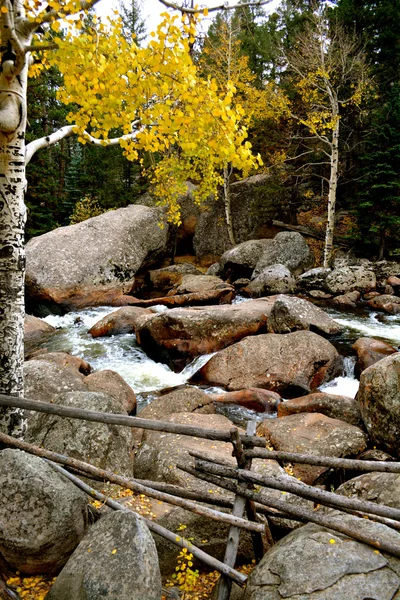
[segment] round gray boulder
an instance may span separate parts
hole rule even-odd
[[[161,596],[161,580],[155,544],[148,529],[143,520],[131,511],[117,511],[106,515],[93,525],[74,552],[61,572],[46,598],[52,600],[159,600]]]
[[[275,237],[270,244],[266,246],[257,264],[253,273],[253,277],[257,277],[265,268],[275,264],[281,264],[287,267],[293,275],[297,276],[312,268],[314,264],[314,257],[304,238],[298,232],[280,232]]]
[[[283,294],[293,292],[295,285],[295,279],[288,268],[280,263],[264,268],[258,276],[254,278],[246,288],[246,293],[253,297],[261,297],[265,295],[276,294]]]
[[[82,538],[88,525],[87,501],[85,494],[55,471],[51,466],[42,459],[21,451],[7,448],[0,452],[0,554],[13,568],[27,574],[56,573],[66,562]]]

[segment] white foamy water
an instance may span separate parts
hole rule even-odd
[[[111,369],[120,374],[136,393],[147,392],[185,384],[195,372],[208,362],[212,354],[202,356],[197,358],[179,373],[174,373],[167,365],[150,359],[136,342],[136,336],[132,334],[127,334],[97,338],[92,338],[87,332],[95,323],[107,315],[119,310],[112,307],[98,307],[70,313],[63,316],[48,315],[44,320],[60,330],[45,343],[49,351],[64,351],[83,358],[89,362],[94,370]]]
[[[347,314],[331,309],[325,311],[340,324],[345,327],[348,333],[359,333],[359,337],[367,337],[380,339],[388,342],[396,347],[400,345],[400,315],[387,315],[384,313],[373,312],[364,314]]]
[[[324,385],[320,387],[320,390],[324,392],[339,395],[346,396],[354,398],[359,389],[359,381],[354,377],[355,357],[345,357],[344,360],[343,375],[338,377]]]

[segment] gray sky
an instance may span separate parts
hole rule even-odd
[[[168,10],[157,0],[143,0],[142,4],[143,8],[143,18],[145,19],[147,28],[149,33],[155,29],[161,20],[160,14]],[[97,4],[97,12],[100,14],[106,14],[114,7],[118,4],[112,0],[102,0]],[[195,2],[201,7],[208,7],[217,6],[223,2],[220,0],[196,0]],[[280,0],[271,0],[270,4],[263,7],[267,10],[265,11],[271,12],[280,4]],[[228,4],[232,5],[237,4],[237,0],[229,0]],[[214,13],[213,13],[206,19],[210,21]]]

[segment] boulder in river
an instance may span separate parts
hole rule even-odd
[[[295,279],[287,267],[281,264],[276,264],[265,268],[245,287],[245,293],[254,298],[274,294],[283,294],[293,292],[295,285]]]
[[[276,300],[269,315],[268,328],[271,333],[289,333],[298,330],[310,330],[322,335],[335,335],[341,332],[343,327],[334,320],[324,311],[310,302],[300,298],[281,295]]]
[[[293,275],[297,276],[313,267],[315,259],[310,249],[302,235],[296,232],[280,232],[274,238],[271,243],[266,246],[253,272],[253,278],[257,277],[266,267],[277,264],[281,264],[287,267]]]
[[[318,267],[309,270],[303,273],[297,278],[296,282],[296,286],[299,292],[306,291],[308,292],[312,290],[315,291],[325,291],[325,281],[327,277],[332,271],[328,268]]]
[[[89,375],[92,369],[90,364],[82,358],[75,356],[65,352],[43,352],[34,356],[34,360],[43,361],[46,363],[50,363],[54,364],[63,369],[67,368],[79,373],[84,376]]]
[[[339,296],[336,296],[333,300],[333,304],[338,306],[342,308],[355,308],[361,297],[361,293],[357,291],[352,291]]]
[[[314,393],[282,402],[277,406],[278,417],[282,417],[302,413],[320,413],[331,418],[341,420],[353,425],[359,426],[362,425],[361,412],[358,403],[354,398],[321,392],[314,392]]]
[[[59,395],[71,391],[82,391],[86,390],[84,383],[84,376],[76,369],[72,369],[64,366],[60,366],[55,362],[48,362],[42,359],[43,354],[24,363],[24,368],[25,395],[28,399],[44,402],[51,402]]]
[[[311,523],[292,532],[271,548],[250,575],[245,593],[244,600],[278,600],[282,598],[289,600],[386,600],[398,598],[400,593],[400,559],[388,554],[383,554],[375,549],[346,536],[315,524]],[[396,545],[400,545],[400,533],[384,525],[335,511],[334,517],[338,524],[351,526],[371,538],[379,537]]]
[[[136,396],[133,390],[122,377],[115,371],[107,369],[95,372],[84,379],[84,384],[87,390],[93,392],[98,392],[108,396],[119,402],[122,408],[129,414],[136,414]]]
[[[377,296],[371,299],[367,302],[372,309],[386,312],[390,314],[396,314],[400,313],[400,297],[385,294],[383,295]]]
[[[135,333],[136,326],[140,317],[147,316],[151,317],[155,315],[148,309],[140,307],[126,306],[105,316],[93,325],[88,332],[93,338],[107,336],[117,335],[122,334]]]
[[[26,356],[38,349],[42,344],[48,340],[51,335],[55,332],[55,328],[41,319],[27,314],[24,321],[24,350]]]
[[[164,362],[177,370],[183,367],[199,355],[211,353],[226,347],[246,336],[253,335],[267,331],[268,317],[275,298],[269,297],[234,305],[225,305],[202,307],[177,308],[155,316],[137,329],[137,340],[147,354],[155,360]]]
[[[123,298],[132,288],[137,270],[166,253],[167,243],[168,227],[160,228],[159,223],[162,218],[162,210],[138,205],[129,205],[128,207],[110,211],[77,224],[59,228],[30,240],[26,247],[26,284],[28,304],[58,305],[67,311],[88,306],[124,303]]]
[[[257,429],[257,433],[267,438],[272,446],[276,450],[321,456],[345,457],[350,456],[356,456],[366,448],[366,436],[361,429],[338,419],[333,419],[319,413],[304,413],[287,416],[273,420],[264,420]],[[312,484],[327,468],[323,467],[300,464],[295,464],[293,468],[294,475],[307,483]]]
[[[230,288],[231,286],[225,282],[220,277],[200,274],[196,275],[190,274],[192,275],[184,275],[180,284],[171,289],[167,296],[186,294],[192,294],[196,293],[200,294],[220,289]],[[234,294],[234,290],[232,287],[232,291]]]
[[[222,255],[218,264],[224,278],[233,281],[242,278],[250,278],[254,269],[266,247],[272,243],[273,239],[261,239],[259,240],[249,240],[235,246]]]
[[[47,462],[42,459],[18,450],[7,448],[0,451],[0,555],[15,569],[25,574],[36,574],[41,573],[54,574],[64,565],[84,534],[89,522],[86,495],[51,467]]]
[[[161,596],[161,579],[156,548],[150,532],[142,519],[132,511],[115,511],[104,516],[92,527],[76,549],[61,572],[46,598],[50,600],[118,600],[159,600]]]
[[[324,282],[325,290],[333,294],[339,295],[354,291],[367,292],[374,290],[376,286],[376,277],[373,271],[362,266],[350,266],[346,267],[335,269],[328,274]]]
[[[212,401],[219,405],[227,405],[231,404],[241,406],[250,410],[263,413],[263,412],[270,413],[276,412],[278,406],[281,402],[281,398],[280,395],[272,391],[259,388],[247,388],[241,390],[217,394],[208,394]]]
[[[357,353],[357,359],[355,367],[355,374],[358,379],[362,372],[367,368],[386,357],[396,353],[396,349],[388,343],[383,341],[371,338],[361,337],[353,344],[352,349]]]
[[[149,271],[146,278],[150,287],[155,290],[166,291],[170,290],[172,287],[180,285],[184,276],[189,274],[192,275],[202,275],[201,271],[192,264],[190,263],[181,263],[172,265],[162,268]]]
[[[217,385],[232,391],[250,387],[258,387],[274,391],[285,397],[294,397],[308,393],[342,372],[342,360],[337,351],[331,343],[317,334],[307,331],[299,331],[288,334],[264,334],[247,337],[219,352],[193,377],[193,381],[201,382],[210,385]]]
[[[361,373],[359,390],[357,395],[357,399],[360,405],[363,420],[371,440],[385,450],[398,456],[400,455],[400,353],[396,353],[381,360],[366,369]]]

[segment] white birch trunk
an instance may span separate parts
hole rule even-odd
[[[330,267],[332,262],[333,245],[335,221],[335,210],[338,176],[338,171],[339,149],[338,145],[339,141],[339,121],[338,106],[335,106],[336,110],[334,112],[334,117],[336,120],[334,129],[332,133],[331,159],[330,164],[330,176],[328,202],[328,212],[324,253],[324,267]]]
[[[24,66],[16,71],[13,60],[4,61],[4,57],[0,77],[0,393],[18,396],[23,395],[23,369],[24,349],[23,345],[24,323],[24,275],[25,271],[24,234],[25,218],[24,191],[26,186],[25,173],[25,136],[26,120],[27,58],[23,56]],[[14,409],[2,409],[0,413],[0,430],[9,432],[15,428],[17,416]],[[2,43],[7,36],[7,28],[1,30]],[[21,10],[20,6],[14,6],[14,10]]]
[[[227,165],[224,169],[224,183],[223,185],[224,197],[225,215],[228,233],[230,242],[233,246],[236,245],[233,228],[232,214],[231,207],[230,182],[230,170]]]

